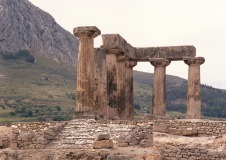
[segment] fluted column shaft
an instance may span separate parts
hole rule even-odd
[[[188,77],[188,81],[187,98],[187,118],[194,119],[200,119],[201,117],[201,107],[200,88],[200,65],[204,63],[205,61],[206,60],[202,57],[197,57],[187,60],[183,61],[188,65],[189,65]]]
[[[94,38],[100,34],[100,30],[98,28],[94,27],[78,27],[74,29],[74,35],[79,38],[79,51],[78,55],[77,74],[77,78],[76,99],[76,111],[79,112],[89,112],[94,110],[94,105],[95,107],[94,101],[95,81],[95,76],[94,55]]]
[[[125,99],[125,115],[124,119],[129,120],[133,120],[134,116],[133,99],[134,92],[133,94],[133,66],[134,68],[137,64],[137,62],[136,61],[128,60],[126,62],[126,73],[125,75],[126,79],[125,86],[126,84]]]
[[[165,93],[165,88],[166,70],[166,65],[167,67],[170,63],[170,61],[166,59],[158,58],[160,59],[156,59],[152,61],[151,60],[151,64],[155,67],[154,70],[153,90],[152,103],[152,114],[155,116],[165,116],[166,112]]]

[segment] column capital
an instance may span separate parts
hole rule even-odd
[[[125,66],[128,68],[132,68],[136,66],[137,64],[137,62],[132,60],[128,60],[125,62]]]
[[[184,62],[188,65],[200,65],[204,63],[205,62],[205,58],[203,57],[193,57],[195,58],[188,59],[184,59]]]
[[[83,27],[78,27],[74,28],[73,32],[76,37],[81,38],[85,38],[89,37],[90,38],[94,38],[101,34],[101,32],[97,27],[93,26],[81,26]]]
[[[161,58],[155,58],[153,59],[149,59],[150,63],[154,66],[156,67],[157,66],[161,66],[165,67],[169,65],[169,64],[172,62],[167,59]]]

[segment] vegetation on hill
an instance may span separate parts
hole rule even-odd
[[[33,63],[35,62],[35,58],[30,50],[23,49],[25,50],[20,50],[16,52],[4,51],[0,51],[0,55],[5,59],[20,60],[24,60],[26,62]]]
[[[13,59],[9,58],[5,59],[2,55],[0,58],[0,121],[5,123],[15,121],[34,121],[57,120],[66,120],[71,118],[71,113],[73,112],[75,104],[75,85],[76,73],[75,68],[69,65],[63,64],[58,63],[52,59],[35,55],[36,63],[28,63],[23,60],[19,59]]]

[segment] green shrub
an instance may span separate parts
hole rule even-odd
[[[12,116],[15,116],[16,113],[14,112],[10,112],[11,117]]]
[[[5,59],[19,60],[23,60],[30,63],[34,63],[35,62],[35,58],[29,50],[23,49],[25,50],[20,50],[14,53],[13,52],[5,51],[1,51],[0,53],[3,57]]]
[[[53,121],[65,121],[65,116],[56,115],[58,116],[54,116],[52,117]]]

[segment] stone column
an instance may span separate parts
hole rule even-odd
[[[200,119],[201,117],[201,108],[200,89],[200,65],[204,63],[205,61],[206,60],[202,57],[196,57],[188,60],[184,60],[184,62],[188,65],[189,65],[188,77],[188,81],[187,98],[187,118],[194,119]]]
[[[79,51],[78,55],[77,74],[77,78],[76,99],[76,112],[79,113],[93,112],[94,110],[94,101],[95,81],[95,72],[94,67],[95,69],[94,62],[94,38],[98,36],[101,33],[99,29],[93,26],[88,26],[90,27],[78,27],[73,30],[75,36],[79,38]]]
[[[117,102],[118,108],[118,115],[120,119],[125,119],[126,112],[125,110],[126,106],[125,102],[126,98],[125,92],[126,94],[126,85],[125,87],[126,83],[126,76],[125,78],[126,73],[125,62],[125,58],[126,58],[122,52],[121,54],[117,56],[117,94],[118,98]]]
[[[119,111],[118,113],[119,108],[118,103],[118,74],[117,69],[118,71],[117,61],[117,57],[122,53],[120,50],[116,49],[107,49],[106,59],[107,73],[107,98],[108,102],[107,109],[106,118],[110,119],[114,118],[119,117]]]
[[[155,67],[154,70],[153,90],[152,103],[152,112],[153,116],[165,116],[166,112],[165,110],[166,106],[165,101],[165,88],[166,70],[166,65],[167,67],[170,63],[170,61],[166,59],[160,58],[156,59],[154,59],[150,60],[151,64]]]
[[[136,61],[128,60],[126,62],[126,75],[125,73],[126,79],[125,83],[126,87],[125,98],[126,99],[125,106],[125,115],[124,119],[129,120],[133,120],[134,116],[133,99],[133,94],[134,96],[133,91],[133,66],[134,68],[137,64],[137,62]]]

